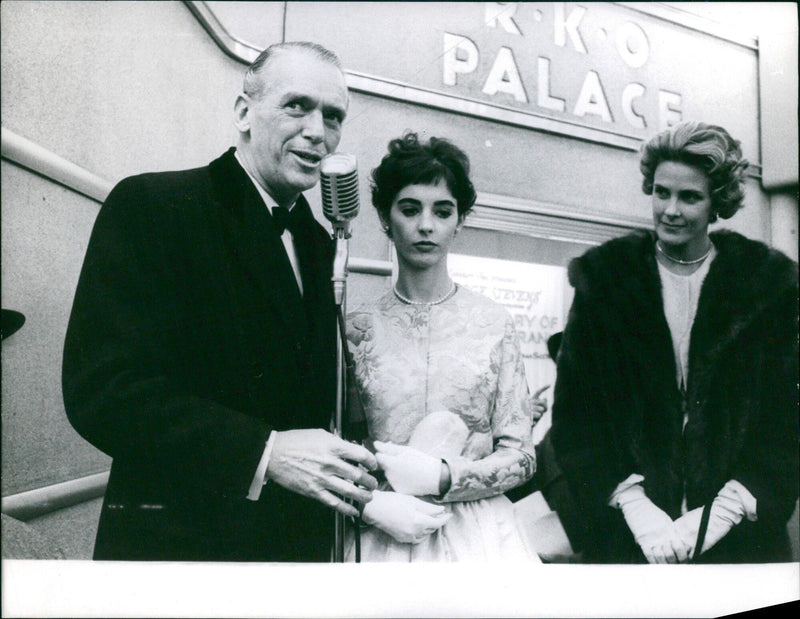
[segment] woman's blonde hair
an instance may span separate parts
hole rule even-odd
[[[699,169],[704,172],[709,180],[710,192],[712,204],[712,223],[718,216],[724,219],[732,217],[743,205],[745,171],[750,164],[743,156],[739,141],[734,139],[723,127],[696,121],[687,121],[664,130],[653,137],[642,146],[641,152],[640,169],[644,177],[642,185],[643,193],[652,196],[654,175],[659,164],[665,161],[673,161],[683,163]]]

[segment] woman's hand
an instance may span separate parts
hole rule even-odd
[[[550,385],[545,385],[533,393],[532,398],[532,415],[534,423],[538,422],[541,417],[547,412],[548,406],[547,398],[540,398],[541,394],[548,389],[549,389]]]
[[[399,542],[415,544],[420,542],[443,526],[451,517],[450,513],[442,506],[425,502],[415,497],[393,492],[375,490],[371,501],[365,505],[362,515],[362,519],[365,523],[376,527],[390,535]]]
[[[685,544],[675,527],[673,522],[653,533],[645,540],[643,540],[644,546],[640,545],[648,563],[671,564],[687,562],[691,557],[691,548]]]
[[[689,548],[683,541],[675,528],[675,524],[666,512],[657,507],[646,495],[643,488],[638,484],[630,487],[617,495],[617,505],[622,511],[626,522],[641,550],[649,563],[683,563],[689,558]]]
[[[756,520],[755,500],[739,482],[731,480],[723,487],[714,500],[710,511],[707,529],[702,549],[698,551],[695,547],[703,509],[700,507],[686,513],[675,521],[676,530],[683,541],[689,547],[691,556],[705,552],[727,535],[734,526],[738,525],[745,516],[750,520]],[[752,505],[747,505],[748,501],[743,495],[752,499]]]
[[[420,496],[440,494],[440,481],[442,477],[442,467],[446,465],[439,459],[429,455],[415,448],[378,441],[373,441],[376,449],[375,455],[379,466],[384,472],[386,478],[396,492],[408,495]]]

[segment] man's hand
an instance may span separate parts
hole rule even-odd
[[[305,429],[277,432],[267,470],[267,477],[287,489],[316,500],[348,516],[359,516],[358,510],[343,499],[348,499],[363,504],[368,504],[377,485],[376,479],[363,470],[358,465],[370,470],[377,469],[377,462],[373,454],[363,447],[343,440],[321,429]]]
[[[373,500],[365,506],[362,516],[364,523],[375,526],[390,535],[399,542],[417,544],[440,528],[451,518],[451,514],[442,506],[425,502],[415,497],[394,492],[380,491],[374,491]]]

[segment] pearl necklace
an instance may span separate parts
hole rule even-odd
[[[398,292],[396,285],[393,287],[393,291],[396,297],[402,302],[410,305],[421,306],[426,305],[424,306],[437,305],[444,302],[454,295],[457,289],[455,282],[451,282],[451,286],[447,293],[437,300],[429,301],[415,301],[407,298]]]
[[[659,240],[656,244],[657,250],[666,258],[671,261],[683,265],[693,265],[704,261],[710,254],[713,248],[713,244],[709,242],[709,247],[705,254],[699,258],[692,260],[682,260],[669,255],[662,247]]]

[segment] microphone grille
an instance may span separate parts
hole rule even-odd
[[[359,207],[357,161],[354,155],[343,153],[334,153],[323,158],[320,165],[320,184],[321,188],[323,213],[327,219],[340,222],[352,220],[356,215]]]
[[[321,173],[325,175],[342,175],[357,171],[357,160],[354,155],[345,153],[332,153],[322,158],[320,165]]]

